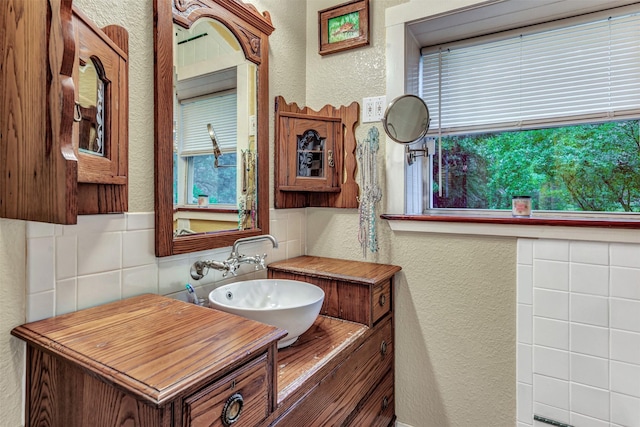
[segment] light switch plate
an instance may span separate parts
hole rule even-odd
[[[386,96],[379,96],[377,97],[373,97],[363,98],[362,109],[362,123],[376,122],[382,120],[386,107]]]

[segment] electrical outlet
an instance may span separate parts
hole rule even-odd
[[[374,115],[376,119],[376,121],[381,121],[384,115],[386,108],[386,96],[380,96],[375,98],[374,99]]]
[[[362,107],[362,123],[376,122],[382,120],[386,107],[386,96],[380,96],[378,97],[373,97],[363,98]]]

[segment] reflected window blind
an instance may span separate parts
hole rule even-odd
[[[210,123],[213,127],[220,149],[223,153],[236,150],[237,140],[237,94],[233,92],[223,94],[180,101],[180,127],[179,131],[181,144],[180,155],[184,157],[188,156],[205,155],[213,154],[213,145],[206,125]]]
[[[438,133],[438,122],[443,134],[470,133],[478,131],[512,130],[538,127],[544,124],[564,124],[636,117],[640,114],[640,12],[616,17],[605,16],[591,22],[570,25],[565,21],[563,28],[531,27],[526,34],[511,30],[506,37],[487,39],[481,42],[470,40],[422,49],[422,84],[420,92],[430,111],[432,125],[429,134]]]

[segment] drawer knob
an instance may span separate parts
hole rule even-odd
[[[225,426],[229,426],[235,423],[240,417],[244,402],[242,395],[239,393],[235,393],[227,399],[222,411],[222,421]]]
[[[387,352],[387,345],[386,341],[383,340],[380,347],[380,352],[383,357],[386,356]]]
[[[388,397],[384,396],[382,400],[382,409],[383,411],[387,409],[389,405],[389,401]]]
[[[380,306],[384,306],[386,302],[386,298],[385,294],[381,294],[379,298],[379,304]]]

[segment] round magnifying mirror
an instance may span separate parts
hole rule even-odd
[[[403,144],[409,144],[415,142],[425,136],[429,128],[430,119],[427,106],[422,99],[414,95],[407,94],[394,99],[388,106],[383,117],[382,121],[385,132],[393,141]]]

